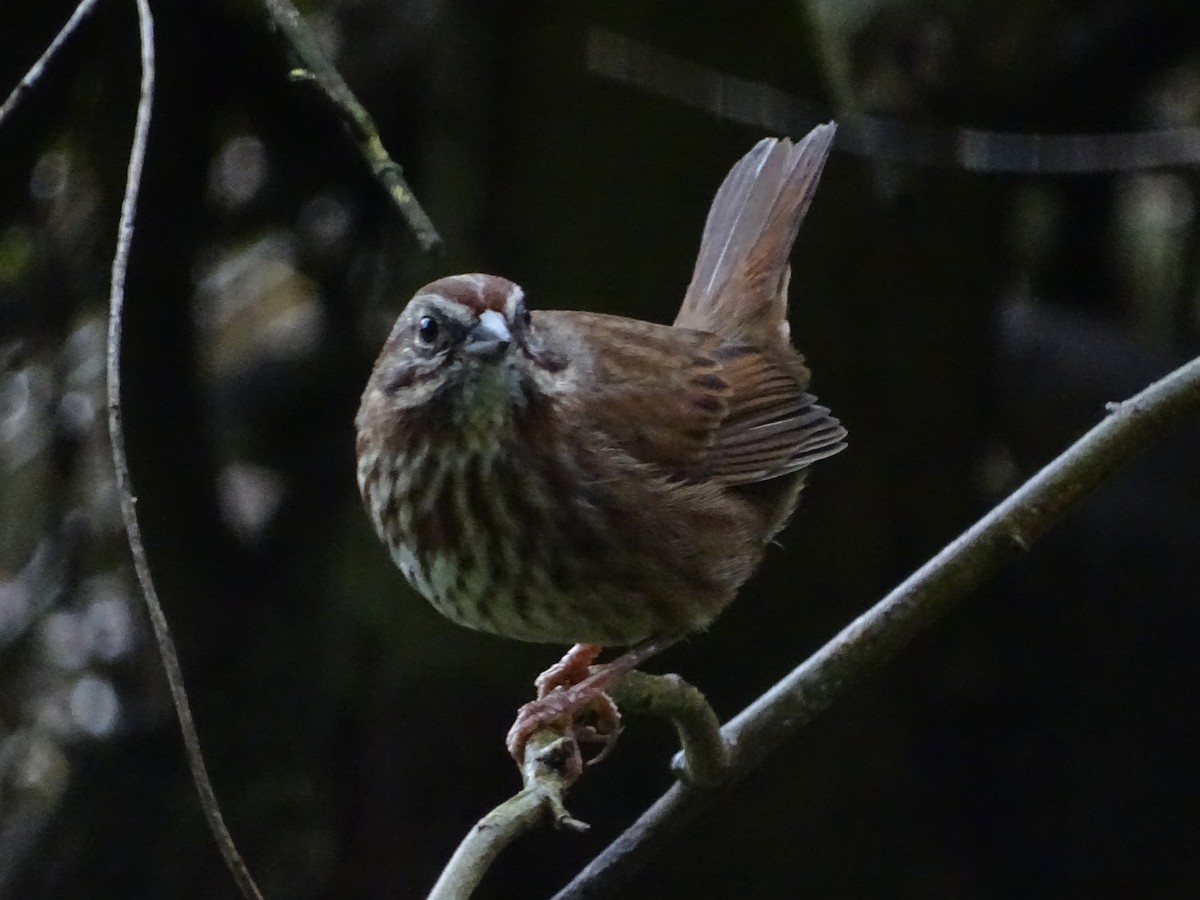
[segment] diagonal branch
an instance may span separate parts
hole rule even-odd
[[[401,167],[389,156],[371,116],[356,98],[340,75],[321,50],[316,35],[289,0],[264,0],[266,7],[303,67],[295,76],[312,80],[345,119],[353,138],[376,178],[381,182],[425,251],[439,247],[442,241],[432,222],[405,181]]]
[[[1200,414],[1200,361],[1198,357],[1124,402],[1109,405],[1109,415],[1010,496],[731,721],[722,730],[734,752],[727,784],[744,778],[772,752],[832,704],[848,688],[888,660],[912,638],[996,572],[1007,561],[1028,548],[1128,460],[1154,443],[1173,425]],[[697,816],[716,792],[676,784],[555,896],[554,900],[578,900],[612,896],[675,833]]]
[[[223,819],[203,758],[174,643],[154,585],[140,529],[125,449],[122,419],[120,372],[125,283],[153,104],[155,69],[153,19],[147,0],[137,0],[142,72],[138,107],[119,222],[111,276],[109,329],[107,343],[107,392],[109,433],[121,510],[135,568],[159,649],[183,738],[189,767],[210,829],[226,863],[246,900],[264,900],[235,845]]]
[[[27,93],[41,77],[48,63],[72,35],[82,21],[92,11],[98,0],[81,0],[63,27],[0,106],[0,127],[5,120],[16,108]]]

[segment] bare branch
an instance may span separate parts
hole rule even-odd
[[[1173,425],[1200,412],[1200,361],[1199,357],[1124,402],[1110,405],[1109,415],[1010,496],[725,726],[723,733],[734,751],[727,784],[741,779],[853,685],[889,659],[901,647],[1020,552],[1028,549],[1075,505],[1104,482],[1122,464],[1151,445]],[[671,836],[699,814],[715,792],[677,783],[555,896],[555,900],[578,900],[612,896]]]
[[[267,9],[304,68],[293,75],[313,81],[345,118],[352,136],[376,178],[382,183],[415,235],[423,250],[428,251],[441,246],[441,239],[433,224],[405,181],[401,167],[390,158],[372,119],[321,50],[315,34],[289,0],[264,0]]]
[[[578,747],[572,738],[547,729],[534,734],[526,744],[523,769],[524,789],[491,811],[473,827],[447,864],[427,900],[464,900],[469,897],[499,853],[519,836],[548,820],[560,828],[578,831],[586,830],[587,826],[569,815],[564,806],[564,793],[579,776],[581,769]]]
[[[1054,134],[1004,132],[930,126],[859,113],[852,106],[838,115],[839,127],[837,145],[840,150],[878,162],[887,161],[991,173],[1082,173],[1135,170],[1200,164],[1200,127],[1130,133]],[[830,117],[827,107],[799,99],[772,86],[720,73],[638,41],[595,27],[588,32],[587,65],[591,72],[618,82],[632,85],[726,120],[799,136]],[[845,89],[835,83],[837,94]]]
[[[547,821],[561,829],[584,831],[589,827],[570,815],[565,807],[565,793],[585,769],[573,725],[564,727],[548,726],[535,732],[525,744],[522,764],[523,790],[491,811],[472,828],[452,857],[429,896],[429,900],[467,900],[496,858],[515,838]],[[723,741],[715,714],[701,693],[676,675],[650,675],[633,670],[621,673],[613,689],[616,702],[635,714],[669,717],[677,727],[684,753],[678,770],[681,777],[703,784],[714,784],[722,777],[728,762],[728,750]],[[644,645],[630,652],[640,657],[661,647]],[[605,757],[607,750],[592,760],[593,763]]]
[[[122,515],[135,568],[155,634],[183,738],[189,767],[209,826],[224,859],[246,900],[262,900],[262,896],[233,842],[222,815],[206,768],[184,685],[177,652],[154,585],[141,535],[125,449],[120,396],[120,371],[125,283],[153,104],[155,69],[153,19],[147,0],[137,0],[142,71],[140,94],[111,273],[110,310],[107,346],[107,392],[110,441]]]
[[[25,95],[39,80],[52,57],[57,53],[96,4],[98,0],[81,0],[67,22],[13,90],[0,107],[0,128],[5,120],[16,108]]]

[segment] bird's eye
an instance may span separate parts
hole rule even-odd
[[[417,332],[418,339],[424,344],[429,345],[433,345],[437,341],[440,329],[436,320],[429,316],[425,316],[419,322]]]
[[[523,306],[520,312],[520,320],[523,327],[528,328],[531,323],[531,313],[529,309]]]

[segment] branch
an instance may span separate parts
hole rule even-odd
[[[405,181],[401,167],[390,158],[372,119],[322,52],[315,34],[289,0],[264,0],[267,9],[304,68],[293,73],[294,77],[313,81],[344,118],[359,149],[377,179],[382,183],[415,235],[423,250],[428,251],[441,246],[441,239],[433,224]]]
[[[107,342],[107,390],[109,434],[121,510],[135,569],[159,649],[183,738],[189,766],[207,822],[222,855],[246,900],[264,900],[235,845],[223,819],[202,755],[175,646],[154,585],[140,531],[125,448],[121,406],[120,370],[125,283],[153,104],[155,69],[153,19],[147,0],[137,0],[142,72],[139,101],[121,209],[111,276],[109,328]]]
[[[8,116],[13,112],[25,95],[39,80],[52,57],[57,53],[96,4],[98,0],[82,0],[60,31],[12,91],[0,107],[0,128]]]
[[[491,811],[473,827],[447,864],[427,900],[464,900],[471,895],[496,857],[515,839],[548,819],[558,827],[576,831],[587,830],[587,825],[571,817],[564,807],[564,793],[582,772],[578,747],[572,738],[545,729],[534,734],[526,744],[523,769],[524,789]]]
[[[987,173],[1087,173],[1136,170],[1200,164],[1200,128],[1192,127],[1131,133],[1061,134],[988,131],[923,125],[880,116],[860,114],[853,109],[839,114],[838,149],[877,162],[886,161]],[[804,101],[771,86],[721,73],[601,28],[591,28],[587,36],[586,65],[591,73],[646,90],[718,117],[774,132],[801,135],[830,116],[825,105]],[[839,103],[845,95],[836,79],[831,83]]]
[[[888,660],[900,648],[1020,552],[1028,548],[1126,461],[1152,444],[1171,426],[1200,412],[1200,361],[1198,357],[1123,403],[1109,404],[1109,415],[978,522],[727,724],[722,731],[733,752],[727,784],[744,778],[773,751],[827,708],[848,688]],[[555,896],[554,900],[578,900],[611,896],[676,832],[696,817],[715,792],[677,783]]]
[[[681,745],[681,750],[672,766],[674,772],[683,782],[700,786],[714,786],[723,781],[728,773],[731,749],[724,739],[717,716],[701,692],[676,674],[654,675],[634,670],[627,673],[620,683],[614,687],[612,697],[623,713],[668,718],[674,726]]]
[[[445,867],[427,900],[467,900],[501,851],[517,837],[548,820],[558,828],[582,832],[589,827],[571,816],[565,808],[565,793],[583,772],[584,766],[573,728],[546,727],[534,733],[525,745],[522,769],[524,789],[491,811],[473,827]],[[683,749],[677,771],[680,777],[694,783],[715,784],[724,776],[728,763],[728,751],[720,732],[717,717],[701,693],[676,675],[650,675],[634,670],[624,673],[613,689],[614,700],[625,710],[639,715],[667,717],[675,724]],[[606,755],[607,749],[591,761],[596,763]]]

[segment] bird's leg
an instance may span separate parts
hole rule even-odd
[[[589,675],[589,668],[603,649],[601,645],[589,643],[578,643],[569,649],[562,659],[541,673],[535,681],[537,696],[540,699],[561,688],[569,687],[582,681]]]
[[[510,752],[519,766],[524,756],[524,746],[535,732],[551,724],[556,724],[565,731],[570,730],[577,742],[599,742],[611,745],[619,728],[619,713],[602,686],[596,691],[588,690],[583,697],[574,689],[589,678],[592,664],[603,649],[600,644],[580,643],[570,648],[561,660],[542,672],[536,679],[537,700],[522,706],[506,740]],[[577,730],[577,721],[585,714],[593,721]],[[607,753],[605,748],[597,759]]]
[[[532,735],[542,728],[553,726],[572,731],[577,740],[600,743],[605,747],[590,762],[597,762],[610,752],[620,731],[620,713],[606,692],[629,672],[659,652],[677,642],[678,637],[647,640],[609,663],[591,666],[601,648],[594,644],[576,644],[559,662],[542,673],[537,680],[538,698],[522,706],[506,738],[506,746],[519,765],[524,755],[524,746]],[[585,715],[593,720],[576,730],[577,720]]]

